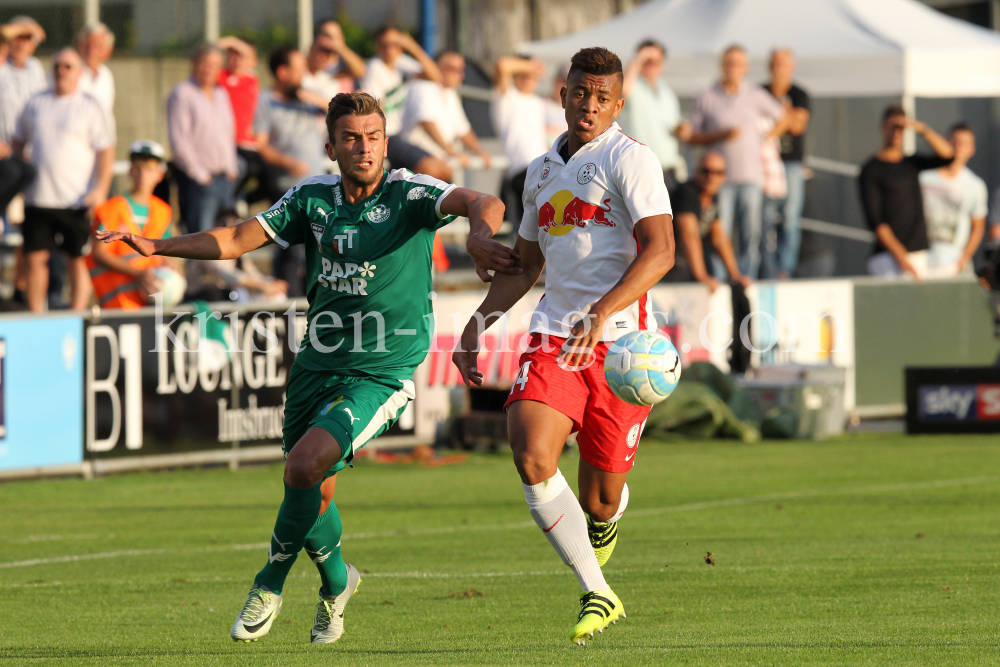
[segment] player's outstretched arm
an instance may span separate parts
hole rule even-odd
[[[443,214],[466,216],[470,222],[470,231],[467,243],[467,249],[475,264],[477,273],[484,283],[492,280],[488,271],[517,275],[521,274],[523,270],[518,264],[519,255],[516,248],[510,248],[492,239],[502,224],[505,208],[502,202],[496,197],[464,188],[456,188],[445,197],[441,204],[441,210]]]
[[[95,238],[106,243],[122,241],[144,256],[160,255],[190,259],[212,260],[217,259],[235,259],[272,241],[256,219],[249,219],[231,227],[218,228],[207,231],[162,239],[151,239],[128,233],[105,231],[96,231]]]
[[[643,218],[635,223],[635,232],[640,251],[615,286],[592,306],[587,317],[582,318],[574,327],[562,353],[565,364],[571,367],[584,364],[591,351],[601,339],[605,322],[610,315],[623,309],[647,292],[673,267],[675,247],[671,214],[663,214]]]
[[[453,361],[457,366],[466,385],[474,384],[478,386],[482,384],[483,376],[477,369],[477,360],[480,335],[523,297],[537,282],[546,261],[537,242],[529,241],[519,236],[515,248],[519,255],[523,272],[519,274],[498,273],[494,276],[486,297],[466,326],[457,349],[453,354]]]

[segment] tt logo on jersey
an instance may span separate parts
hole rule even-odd
[[[343,254],[344,250],[345,242],[348,249],[354,249],[354,236],[360,233],[357,229],[349,228],[343,230],[343,233],[334,236],[331,244],[333,251],[339,254]],[[311,229],[321,250],[322,248],[321,242],[325,227],[317,223],[311,223]],[[329,223],[330,216],[334,213],[326,213],[322,207],[317,207],[315,211],[324,216],[324,222]]]
[[[603,206],[590,204],[573,195],[570,190],[561,190],[553,195],[550,200],[540,207],[538,224],[540,230],[554,236],[562,236],[567,234],[576,227],[586,227],[591,221],[595,224],[614,228],[617,224],[606,216],[610,211],[610,197],[603,199]]]
[[[596,174],[597,166],[593,163],[586,163],[578,172],[577,180],[579,184],[584,185],[592,181]]]

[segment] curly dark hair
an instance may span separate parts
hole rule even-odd
[[[604,47],[589,47],[580,50],[572,57],[569,76],[578,71],[597,76],[616,75],[623,80],[623,69],[622,62],[616,54]]]

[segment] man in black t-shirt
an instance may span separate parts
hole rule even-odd
[[[777,49],[772,52],[770,61],[771,81],[763,87],[785,107],[788,131],[779,137],[781,158],[784,166],[787,185],[787,195],[782,199],[766,199],[764,205],[761,255],[762,259],[761,278],[788,278],[794,275],[798,262],[801,236],[800,223],[804,204],[805,184],[804,160],[805,136],[810,119],[809,94],[791,81],[796,67],[794,57],[789,49]]]
[[[705,284],[711,292],[715,291],[719,283],[708,269],[709,260],[721,262],[729,273],[730,279],[747,286],[752,282],[739,271],[732,243],[719,218],[718,203],[718,191],[726,180],[726,165],[724,157],[719,152],[707,152],[698,164],[694,179],[679,186],[672,194],[672,206],[674,213],[674,235],[678,245],[684,251],[675,253],[675,267],[666,275],[666,280],[673,282],[699,281]]]
[[[909,274],[919,281],[926,270],[929,244],[919,177],[919,172],[949,165],[953,158],[953,150],[950,143],[924,123],[906,117],[905,111],[897,104],[884,110],[882,122],[883,147],[863,165],[859,180],[861,200],[868,226],[875,232],[877,239],[872,256],[868,260],[869,274],[886,277],[896,277]],[[903,134],[908,126],[925,139],[937,155],[903,155]]]

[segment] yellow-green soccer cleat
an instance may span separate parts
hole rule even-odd
[[[571,633],[571,641],[580,645],[584,645],[587,639],[592,639],[595,632],[601,632],[611,624],[617,623],[618,619],[626,617],[622,602],[614,593],[609,591],[590,591],[582,594],[580,599],[581,607],[577,622]]]
[[[332,598],[321,595],[318,601],[314,623],[311,633],[311,643],[318,644],[335,642],[344,634],[344,613],[347,602],[357,590],[361,582],[360,572],[353,566],[347,563],[347,586],[341,594]]]
[[[588,515],[587,520],[587,527],[590,540],[599,564],[602,568],[610,558],[615,548],[618,534],[617,522],[595,522]]]
[[[271,592],[268,588],[256,585],[250,591],[246,602],[231,629],[232,640],[245,642],[256,641],[267,634],[281,609],[282,603],[281,595]]]

